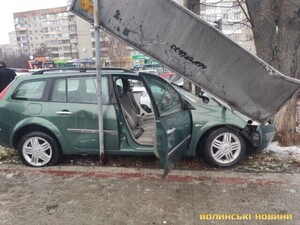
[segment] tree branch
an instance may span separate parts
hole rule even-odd
[[[245,16],[250,23],[250,18],[247,12],[242,5],[240,1],[241,0],[236,0],[238,4],[242,10]]]
[[[290,0],[285,0],[298,8],[300,8],[300,6],[295,3],[294,2]]]

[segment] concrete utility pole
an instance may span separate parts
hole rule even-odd
[[[93,4],[94,8],[94,20],[95,40],[96,61],[97,80],[98,90],[97,98],[98,96],[98,115],[99,135],[99,152],[100,162],[102,165],[105,156],[104,149],[104,142],[103,121],[103,117],[102,96],[102,85],[101,72],[101,68],[100,41],[100,26],[99,5],[99,0],[94,0]]]

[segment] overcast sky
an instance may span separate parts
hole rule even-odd
[[[0,0],[0,45],[3,44],[7,44],[9,43],[9,39],[8,34],[10,31],[14,31],[13,13],[33,10],[40,9],[51,8],[65,6],[67,5],[67,0]]]

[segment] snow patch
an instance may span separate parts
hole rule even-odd
[[[284,153],[292,153],[299,154],[300,156],[300,146],[293,146],[283,147],[279,146],[278,142],[272,142],[266,149],[267,152]]]

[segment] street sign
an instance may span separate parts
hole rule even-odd
[[[232,111],[237,111],[257,122],[265,123],[286,104],[288,100],[300,91],[300,81],[284,75],[262,60],[249,52],[229,38],[220,31],[209,24],[190,11],[171,0],[100,0],[100,24],[106,31],[127,43],[139,51],[154,59],[189,80],[197,84],[207,92],[227,103]],[[88,21],[92,21],[89,12],[88,0],[75,0],[70,10]]]
[[[93,0],[74,0],[70,8],[71,11],[84,19],[89,22],[93,23],[94,19],[94,15]]]
[[[144,55],[132,55],[132,59],[135,60],[143,60],[148,59],[150,58]]]

